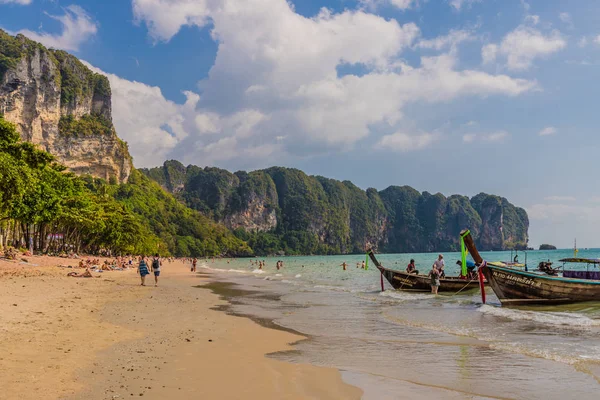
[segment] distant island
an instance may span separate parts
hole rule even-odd
[[[557,249],[556,246],[548,244],[542,244],[541,246],[540,244],[539,250],[555,250]]]

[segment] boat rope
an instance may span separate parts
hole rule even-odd
[[[465,286],[455,293],[454,294],[453,293],[451,297],[456,295],[463,291],[466,288],[473,282],[477,279],[474,279],[476,278],[472,279],[468,282],[467,283]]]

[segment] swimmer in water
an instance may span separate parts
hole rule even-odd
[[[342,266],[344,271],[348,270],[347,269],[347,265],[346,262],[344,262],[339,266]]]

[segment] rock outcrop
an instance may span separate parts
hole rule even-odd
[[[0,30],[0,112],[6,120],[15,124],[23,139],[38,145],[55,156],[72,171],[79,174],[88,174],[111,181],[125,182],[131,173],[132,163],[126,143],[118,139],[112,123],[110,86],[106,77],[92,72],[76,58],[63,51],[51,50],[20,35],[13,37]]]
[[[276,167],[248,173],[241,171],[234,174],[218,168],[186,167],[176,161],[167,161],[163,167],[141,170],[145,174],[158,182],[166,189],[176,194],[190,207],[196,209],[235,230],[241,229],[250,233],[267,232],[273,235],[262,237],[261,241],[278,240],[285,249],[298,253],[338,254],[363,252],[366,243],[385,252],[412,252],[459,251],[458,233],[468,226],[481,250],[500,250],[527,247],[529,222],[525,210],[514,206],[504,198],[482,193],[472,198],[458,195],[447,197],[441,194],[421,193],[410,187],[392,186],[380,192],[372,188],[365,191],[346,181],[342,182],[322,177],[309,176],[296,169]],[[252,246],[274,249],[275,245],[260,243]]]

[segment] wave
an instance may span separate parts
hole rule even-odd
[[[339,286],[321,285],[319,285],[321,284],[315,285],[312,287],[319,289],[324,289],[336,291],[348,291],[346,288]]]
[[[300,278],[303,276],[300,274],[298,274],[294,277],[296,278]]]
[[[415,300],[431,299],[434,297],[430,294],[424,293],[412,293],[399,291],[395,291],[385,290],[387,291],[379,292],[379,296],[383,297],[392,298],[396,300],[406,301]]]
[[[560,353],[551,349],[541,349],[527,346],[526,344],[509,342],[494,342],[489,345],[489,348],[503,351],[507,351],[513,353],[520,354],[532,357],[540,358],[572,365],[582,362],[589,361],[600,361],[600,353],[591,353],[589,352],[584,355],[576,354],[577,350],[570,352],[566,352],[565,349]]]
[[[265,272],[264,270],[258,269],[254,269],[252,272],[252,273],[257,274],[264,274]]]
[[[496,307],[487,305],[483,305],[477,310],[487,315],[505,318],[515,321],[531,321],[551,325],[565,326],[579,328],[585,328],[589,327],[600,326],[600,320],[590,318],[584,315],[576,313],[558,312],[546,312],[530,311]]]

